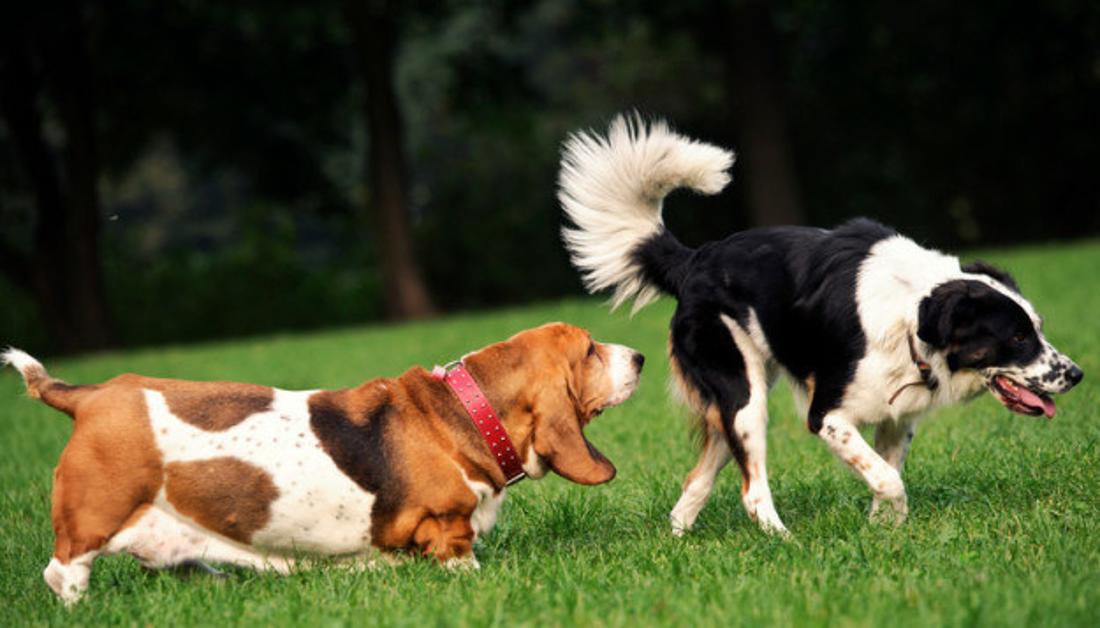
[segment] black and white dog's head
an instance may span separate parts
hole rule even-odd
[[[953,279],[940,284],[920,303],[918,337],[943,354],[948,368],[953,372],[966,369],[978,372],[984,379],[986,386],[998,400],[1012,411],[1028,415],[1054,417],[1055,405],[1050,395],[1068,391],[1083,378],[1083,372],[1072,360],[1053,347],[1041,333],[1041,320],[1030,303],[1022,297],[1016,284],[1008,274],[982,263],[963,266],[963,271],[974,278]]]

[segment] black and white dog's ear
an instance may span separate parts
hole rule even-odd
[[[920,302],[917,337],[936,348],[944,348],[967,333],[977,319],[982,305],[993,293],[992,289],[978,282],[952,281],[941,285],[934,289],[932,293]]]
[[[923,341],[936,348],[943,348],[947,346],[951,338],[955,323],[956,313],[966,296],[967,291],[965,286],[953,282],[937,287],[929,296],[924,298],[920,304],[917,336]]]
[[[964,273],[985,275],[999,282],[1018,294],[1021,292],[1014,278],[1007,272],[981,260],[977,260],[962,266],[961,269]]]

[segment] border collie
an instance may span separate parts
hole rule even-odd
[[[715,477],[732,458],[742,471],[742,501],[750,517],[766,531],[787,534],[773,503],[766,472],[767,393],[781,371],[788,375],[811,432],[868,484],[872,494],[871,520],[899,523],[908,515],[906,492],[900,475],[918,416],[931,408],[972,398],[985,388],[1014,413],[1053,417],[1056,406],[1049,395],[1066,392],[1084,377],[1080,368],[1043,338],[1042,320],[1008,274],[983,263],[960,265],[958,258],[928,249],[876,222],[859,218],[832,230],[792,226],[749,229],[693,249],[683,245],[663,226],[662,199],[681,186],[714,195],[728,184],[734,153],[676,134],[663,122],[618,116],[605,136],[579,131],[564,143],[559,199],[573,226],[562,229],[565,243],[590,292],[613,289],[613,308],[632,298],[635,311],[666,293],[678,301],[670,328],[669,353],[674,388],[698,417],[703,444],[700,460],[684,481],[682,495],[670,515],[675,535],[690,529],[713,489]],[[874,447],[865,441],[857,426],[875,423]]]

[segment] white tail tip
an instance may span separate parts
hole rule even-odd
[[[662,120],[647,121],[637,114],[620,114],[613,119],[606,134],[584,131],[572,134],[564,144],[559,181],[559,200],[566,215],[573,224],[564,228],[562,234],[573,264],[580,272],[586,288],[593,293],[613,288],[612,308],[634,298],[634,312],[658,298],[660,290],[650,283],[635,256],[638,247],[663,230],[662,206],[664,197],[673,190],[682,187],[711,195],[719,193],[730,181],[729,170],[735,159],[733,152],[677,134]]]
[[[0,361],[5,365],[10,365],[19,370],[21,374],[26,375],[28,371],[36,369],[45,370],[42,364],[37,360],[25,352],[10,346],[9,348],[0,355]]]

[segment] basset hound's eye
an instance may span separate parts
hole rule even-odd
[[[596,348],[595,343],[590,341],[587,352],[587,357],[591,357],[595,355],[596,353]]]

